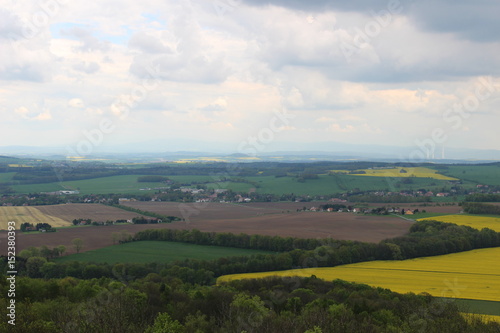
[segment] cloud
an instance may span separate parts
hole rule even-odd
[[[423,0],[414,3],[411,10],[408,14],[414,21],[419,26],[429,31],[444,33],[452,33],[458,36],[472,41],[483,42],[496,42],[500,41],[500,37],[498,33],[500,29],[500,22],[497,15],[500,11],[500,3],[495,0],[481,0],[472,2],[468,1],[438,0]]]
[[[164,43],[161,39],[151,35],[145,32],[138,32],[132,36],[128,43],[129,48],[138,50],[144,53],[152,54],[163,53],[172,53],[170,46],[164,44]]]
[[[226,62],[223,51],[215,42],[214,38],[209,30],[203,29],[190,11],[186,10],[183,15],[174,16],[169,26],[169,30],[164,32],[162,41],[157,37],[148,36],[140,43],[137,36],[131,38],[129,46],[138,50],[140,54],[136,55],[130,67],[130,72],[140,78],[151,78],[151,68],[155,68],[155,75],[162,80],[181,82],[188,82],[208,84],[216,84],[225,81],[231,72]]]
[[[97,63],[92,61],[90,62],[80,62],[74,65],[73,68],[74,69],[80,72],[82,72],[88,74],[92,74],[98,72],[100,68],[100,65]]]
[[[222,98],[217,98],[214,102],[208,105],[201,107],[200,110],[203,111],[211,112],[218,111],[222,111],[226,110],[227,106],[227,102],[226,99]]]
[[[44,121],[52,119],[52,116],[50,110],[44,108],[41,112],[33,111],[32,111],[27,108],[23,106],[16,109],[15,112],[20,115],[23,119],[25,119],[33,121]]]
[[[8,10],[1,8],[0,11],[0,39],[15,40],[19,40],[17,39],[23,38],[23,25],[18,16],[14,13]]]
[[[79,98],[73,98],[68,101],[68,106],[74,108],[84,108],[85,106],[83,101]]]
[[[60,144],[60,137],[76,137],[104,117],[112,118],[118,128],[105,142],[133,141],[132,132],[139,137],[153,136],[174,142],[188,136],[202,141],[209,137],[222,137],[229,142],[237,142],[258,134],[258,129],[268,127],[275,110],[287,110],[296,117],[275,136],[275,141],[326,141],[338,138],[357,143],[368,141],[379,144],[413,144],[415,138],[425,138],[436,127],[447,127],[450,144],[482,147],[486,141],[491,146],[498,142],[499,90],[481,103],[455,133],[443,119],[443,113],[473,93],[478,76],[490,76],[494,82],[500,82],[500,51],[496,2],[483,0],[476,2],[442,0],[400,1],[402,11],[382,26],[375,13],[388,9],[389,0],[332,1],[264,0],[224,1],[232,7],[223,13],[218,12],[211,1],[167,0],[122,1],[105,0],[97,2],[70,2],[31,38],[24,38],[26,20],[41,10],[38,2],[12,2],[0,10],[0,64],[0,131],[8,133],[13,127],[21,133],[29,133],[34,127],[41,133],[40,140],[53,145]],[[126,116],[112,106],[118,101],[130,101],[132,106]],[[352,55],[347,56],[341,47],[347,44],[354,48]],[[32,138],[27,134],[20,139],[29,145]],[[463,138],[463,127],[468,128],[467,139]]]
[[[88,52],[94,52],[98,51],[105,52],[110,49],[110,43],[99,39],[94,36],[89,28],[86,28],[78,26],[74,26],[67,29],[61,29],[61,34],[64,36],[71,37],[77,39],[81,44],[75,48],[76,51],[85,53]]]

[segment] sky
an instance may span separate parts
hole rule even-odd
[[[240,153],[267,152],[277,148],[293,150],[303,145],[347,143],[414,147],[422,151],[444,146],[477,149],[499,149],[500,99],[500,2],[495,0],[389,0],[329,1],[265,0],[111,0],[91,1],[45,0],[31,1],[0,0],[0,146],[24,145],[60,147],[67,154],[84,155],[131,143],[140,143],[166,151],[195,150],[212,145]]]

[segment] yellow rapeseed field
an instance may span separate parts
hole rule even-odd
[[[427,218],[418,219],[417,221],[428,220],[434,220],[449,223],[453,223],[459,225],[464,225],[472,227],[480,230],[484,228],[488,228],[498,232],[500,232],[500,218],[470,215],[445,215],[443,216],[439,216]]]
[[[25,206],[14,206],[10,207],[0,207],[0,230],[4,230],[7,229],[7,223],[10,221],[16,221],[16,229],[20,228],[21,223],[27,222],[35,224],[38,223],[48,223],[54,227],[67,226],[71,225],[71,222],[52,216],[44,214],[35,207]]]
[[[423,167],[395,167],[397,168],[383,169],[368,169],[356,170],[359,171],[364,171],[364,174],[351,174],[357,176],[366,176],[389,177],[410,177],[427,178],[431,178],[441,180],[456,180],[458,179],[439,174],[437,170],[432,169]],[[333,170],[330,172],[347,174],[349,172],[346,170]],[[402,169],[407,172],[401,172]]]
[[[312,268],[281,271],[227,275],[219,277],[217,283],[238,279],[260,278],[270,276],[295,276],[308,277],[313,276],[330,281],[338,279],[390,289],[396,292],[403,293],[413,292],[418,293],[426,292],[434,296],[485,300],[500,301],[500,252],[500,248],[489,248],[439,256],[421,258],[399,261],[373,261],[327,268]]]

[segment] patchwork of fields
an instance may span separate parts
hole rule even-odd
[[[297,195],[326,195],[336,193],[341,193],[354,189],[365,191],[394,189],[402,177],[412,177],[412,182],[404,185],[405,189],[414,190],[425,188],[431,190],[437,190],[447,185],[447,181],[456,179],[439,174],[434,170],[426,168],[404,168],[408,173],[400,173],[399,169],[380,169],[374,170],[366,169],[367,174],[349,174],[345,171],[333,170],[331,174],[319,174],[317,179],[308,179],[302,182],[297,181],[297,177],[291,176],[280,177],[259,175],[241,177],[244,181],[233,180],[218,182],[214,177],[206,175],[172,176],[166,176],[172,180],[186,185],[204,183],[208,188],[223,189],[245,192],[252,191],[263,193],[279,195],[293,193]],[[10,186],[18,193],[49,192],[61,190],[77,190],[82,194],[105,194],[110,193],[133,194],[141,194],[152,191],[156,188],[165,186],[165,184],[156,182],[137,182],[139,175],[119,175],[99,178],[36,184],[14,185]],[[12,177],[13,172],[2,176],[7,182]],[[375,176],[373,177],[358,177],[360,176]]]
[[[484,228],[488,228],[498,232],[500,232],[500,217],[492,217],[472,215],[446,215],[440,216],[419,219],[416,221],[429,220],[434,220],[442,222],[451,223],[468,226],[480,230]]]
[[[219,278],[217,283],[240,279],[260,278],[270,276],[296,276],[309,277],[313,275],[319,278],[327,280],[341,279],[353,282],[366,284],[378,287],[387,288],[400,293],[420,293],[425,292],[437,297],[446,297],[500,301],[500,248],[489,248],[432,257],[421,258],[399,261],[375,261],[325,268],[312,268],[270,272],[227,275]]]
[[[125,202],[125,205],[147,211],[186,218],[184,222],[176,222],[168,225],[167,228],[188,228],[203,231],[223,232],[286,236],[305,238],[332,238],[342,240],[355,240],[367,242],[376,242],[389,238],[400,236],[406,234],[411,226],[411,222],[392,216],[368,216],[349,213],[296,212],[297,207],[301,209],[306,204],[308,208],[321,203],[254,203],[241,205],[225,203],[193,204],[182,204],[170,202]]]
[[[118,208],[97,204],[63,204],[59,205],[35,206],[22,206],[0,207],[0,230],[7,229],[7,221],[16,221],[18,230],[21,223],[27,222],[35,224],[38,223],[48,223],[54,227],[72,226],[72,219],[85,218],[95,221],[102,221],[122,219],[130,219],[141,215],[136,213],[123,210]]]

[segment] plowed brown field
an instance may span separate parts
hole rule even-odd
[[[144,210],[157,212],[168,215],[184,216],[185,221],[168,224],[150,225],[124,225],[101,227],[83,227],[58,229],[57,233],[25,234],[18,232],[17,237],[17,252],[27,247],[46,245],[50,247],[64,245],[72,253],[71,240],[78,237],[84,241],[84,251],[112,245],[112,233],[124,230],[133,233],[141,230],[153,228],[190,229],[194,228],[204,231],[289,236],[303,238],[326,238],[330,237],[336,239],[375,242],[407,233],[412,223],[394,216],[367,216],[348,213],[306,212],[296,212],[297,208],[316,206],[320,204],[302,203],[258,203],[241,205],[218,203],[203,205],[155,202],[131,202],[130,205]],[[43,212],[69,219],[80,217],[88,217],[99,220],[126,218],[119,214],[130,214],[135,217],[137,214],[105,206],[96,206],[83,204],[79,207],[71,205],[45,206]],[[0,234],[0,241],[4,244],[6,234],[3,230]],[[113,209],[115,212],[108,211],[104,213],[99,210]],[[5,253],[5,247],[1,247],[0,254]],[[64,213],[64,209],[70,210]]]

